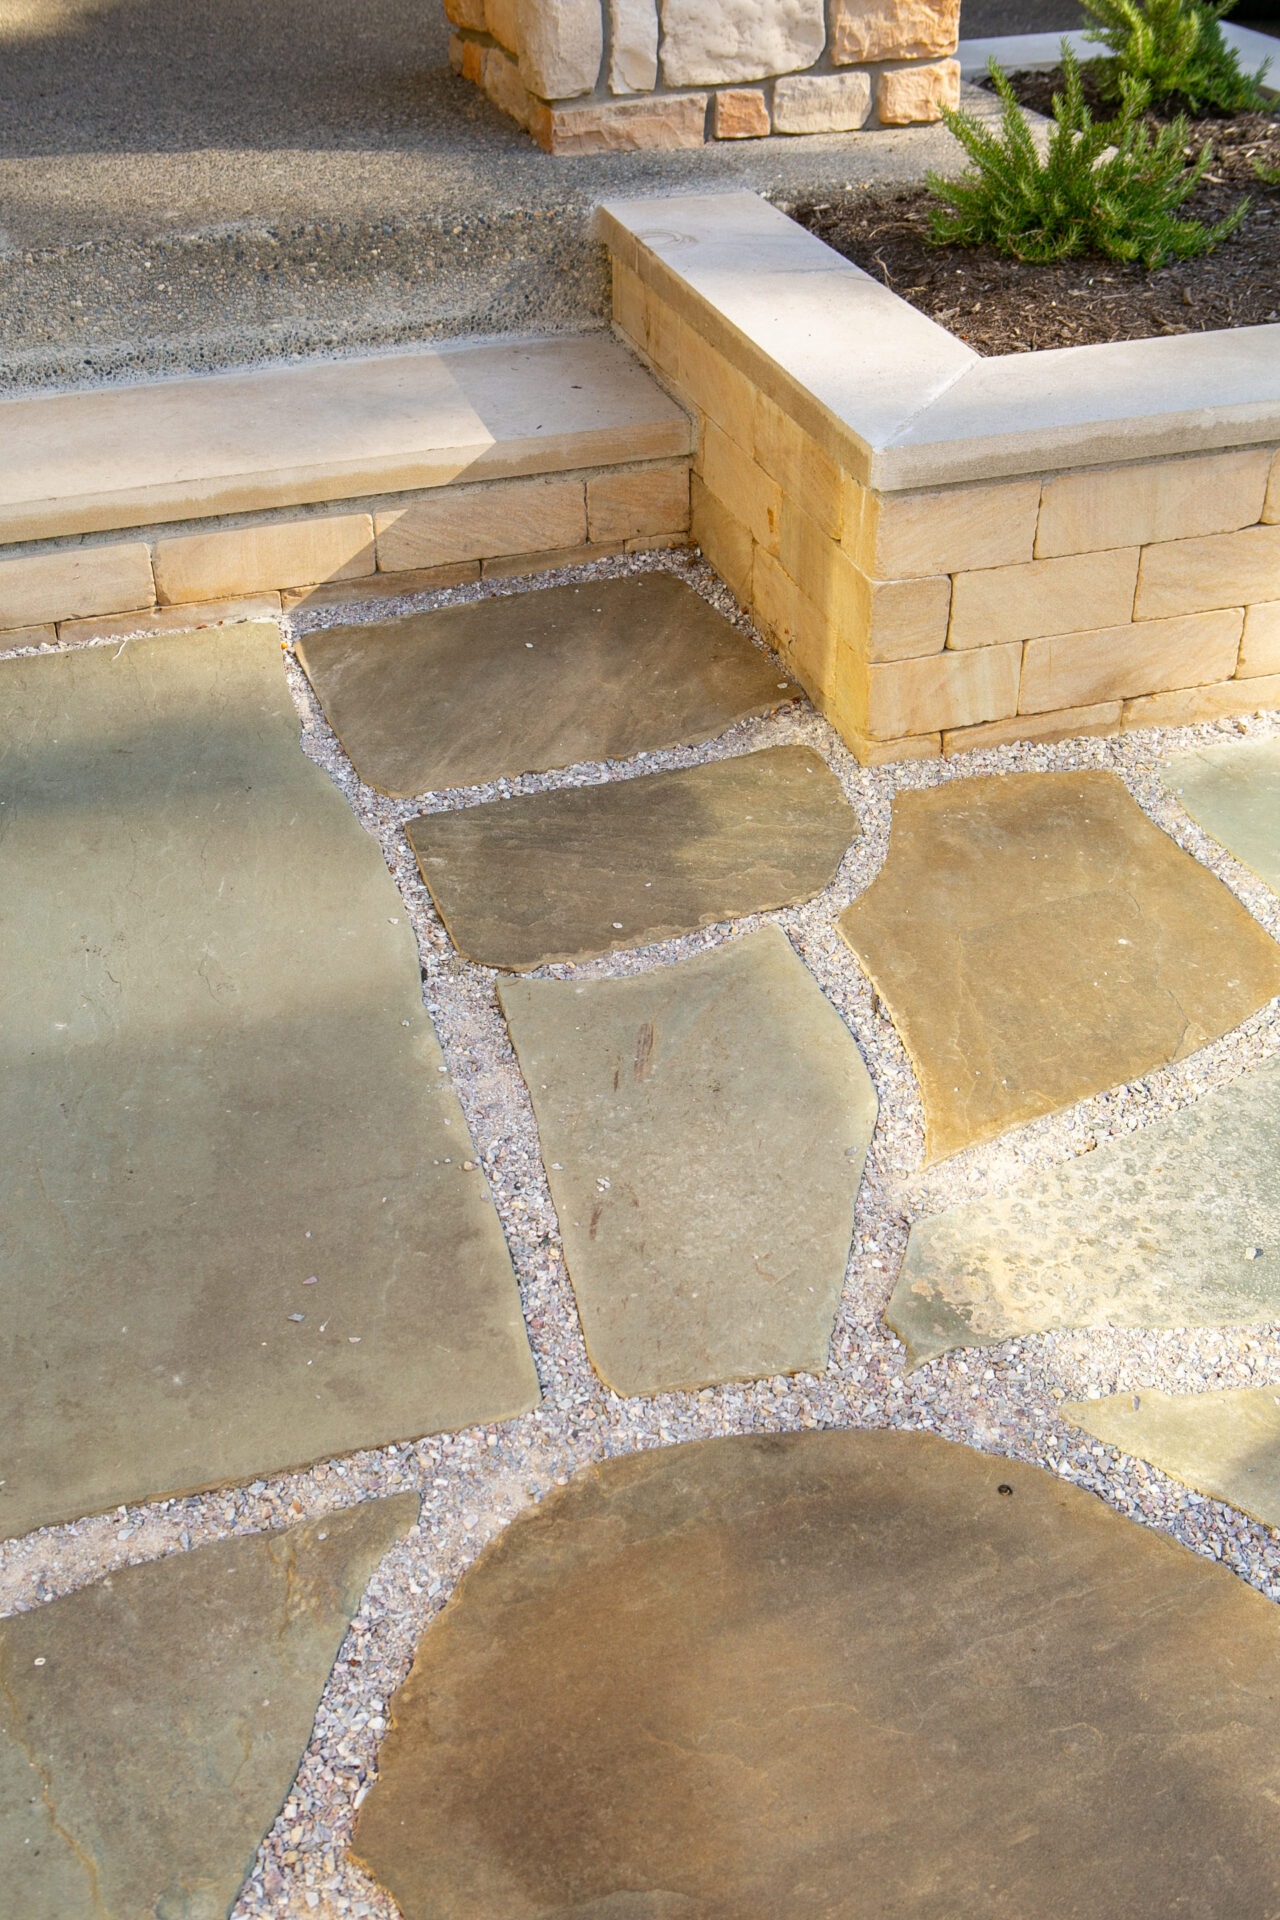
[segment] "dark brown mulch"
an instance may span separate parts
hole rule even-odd
[[[1155,271],[1094,256],[1041,266],[1025,264],[987,249],[938,248],[926,242],[928,199],[920,192],[869,193],[830,204],[797,207],[794,215],[805,227],[985,355],[1247,326],[1280,320],[1280,188],[1264,186],[1253,173],[1253,162],[1280,167],[1280,118],[1250,114],[1192,121],[1189,146],[1194,153],[1211,140],[1215,156],[1206,179],[1185,210],[1209,222],[1220,219],[1247,193],[1254,205],[1242,228],[1214,252],[1197,260],[1177,262]],[[1045,112],[1059,76],[1051,74],[1012,75],[1021,104]]]

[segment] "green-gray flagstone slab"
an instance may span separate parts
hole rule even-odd
[[[117,1572],[75,1593],[0,1623],[0,1839],[5,1909],[18,1920],[225,1920],[292,1783],[339,1646],[377,1562],[417,1519],[418,1495],[401,1493],[275,1533],[230,1539]]]
[[[824,1366],[851,1242],[855,1198],[876,1116],[875,1094],[853,1039],[781,932],[770,926],[704,955],[636,977],[586,982],[524,979],[499,983],[501,1003],[532,1098],[588,1350],[597,1370],[619,1394],[644,1394]]]
[[[133,1500],[161,1497],[528,1409],[538,1392],[510,1259],[482,1179],[461,1169],[470,1143],[421,999],[418,950],[381,854],[325,774],[303,755],[274,627],[241,627],[0,662],[0,1250],[0,1531],[8,1535]]]
[[[1001,1196],[963,1206],[915,1223],[886,1317],[918,1363],[952,1347],[985,1345],[1023,1334],[1073,1327],[1235,1326],[1280,1321],[1280,1060],[1252,1070],[1194,1104],[1137,1132],[1111,1139],[1068,1165],[1021,1180]]]
[[[1164,762],[1158,770],[1163,781],[1193,818],[1237,859],[1280,893],[1280,739],[1232,742],[1207,748]]]
[[[396,798],[583,763],[620,758],[710,738],[737,721],[774,710],[800,694],[773,658],[753,645],[688,586],[667,573],[656,572],[482,599],[389,621],[319,630],[298,641],[298,654],[333,728],[363,781]]]
[[[1280,1390],[1273,1387],[1175,1394],[1149,1389],[1063,1405],[1064,1416],[1098,1439],[1145,1460],[1198,1492],[1237,1507],[1273,1528],[1280,1529]]]
[[[833,773],[812,748],[790,745],[624,781],[550,791],[419,817],[406,828],[422,873],[456,948],[480,963],[513,970],[587,958],[676,936],[718,922],[807,900],[832,881],[857,826]]]
[[[1240,1579],[1042,1470],[912,1432],[744,1435],[628,1454],[587,1470],[522,1515],[480,1557],[421,1641],[356,1826],[354,1847],[412,1920],[824,1920],[1154,1920],[1158,1916],[1261,1920],[1280,1911],[1276,1800],[1280,1787],[1280,1611]]]

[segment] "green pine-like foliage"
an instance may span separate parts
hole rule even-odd
[[[1245,73],[1235,50],[1223,38],[1220,22],[1235,0],[1083,0],[1084,7],[1098,25],[1086,29],[1086,39],[1108,47],[1113,57],[1092,63],[1093,74],[1106,99],[1120,100],[1125,83],[1143,95],[1145,105],[1182,108],[1193,115],[1208,112],[1270,111],[1274,103],[1259,89],[1269,61],[1254,74]]]
[[[1157,267],[1172,258],[1185,259],[1208,253],[1241,223],[1249,203],[1243,200],[1225,219],[1211,225],[1178,213],[1199,184],[1213,156],[1207,145],[1190,165],[1186,160],[1187,124],[1183,118],[1155,130],[1145,121],[1143,99],[1129,88],[1117,119],[1096,122],[1085,103],[1080,64],[1063,42],[1063,90],[1053,96],[1053,122],[1043,160],[1006,76],[992,59],[989,70],[1003,107],[999,132],[990,130],[965,111],[944,114],[973,167],[955,180],[931,174],[928,183],[940,205],[930,209],[929,238],[937,245],[990,246],[1032,264],[1091,254]]]

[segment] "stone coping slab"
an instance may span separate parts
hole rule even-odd
[[[621,344],[603,332],[588,335],[457,343],[376,357],[328,360],[0,401],[0,544],[441,486],[463,479],[475,481],[688,454],[691,444],[690,421]]]
[[[1166,761],[1158,769],[1160,778],[1190,814],[1220,845],[1280,893],[1280,740],[1226,742]]]
[[[370,625],[328,628],[304,636],[296,649],[330,722],[363,781],[396,798],[693,743],[716,735],[736,721],[771,711],[800,697],[772,658],[754,646],[684,582],[665,572],[655,572],[490,598]]]
[[[7,954],[0,980],[0,1428],[5,1438],[0,1533],[15,1534],[133,1500],[159,1498],[528,1410],[539,1392],[506,1244],[482,1178],[462,1168],[471,1153],[464,1117],[421,1002],[418,948],[381,854],[325,773],[304,756],[274,626],[248,626],[0,662],[0,914]]]
[[[930,1161],[1180,1058],[1239,1023],[1280,992],[1280,949],[1228,890],[1148,819],[1112,772],[1013,773],[896,795],[887,860],[876,879],[842,915],[838,926],[893,1013],[920,1079]]]
[[[1280,1529],[1280,1389],[1273,1387],[1176,1394],[1147,1389],[1096,1400],[1064,1403],[1062,1415],[1099,1440],[1145,1460],[1200,1493],[1232,1505],[1273,1528]]]
[[[352,1507],[280,1532],[229,1539],[114,1572],[92,1585],[0,1624],[0,1851],[8,1911],[25,1920],[218,1920],[229,1911],[292,1782],[339,1646],[376,1564],[417,1519],[418,1495],[404,1494]]]
[[[915,1222],[886,1317],[918,1363],[955,1346],[985,1346],[1011,1337],[1063,1328],[1268,1325],[1280,1318],[1280,1062],[1273,1061],[1134,1134],[1108,1139],[1078,1160],[1014,1184],[1006,1193]]]
[[[405,829],[425,881],[457,950],[480,963],[520,972],[554,962],[578,961],[680,935],[712,924],[809,900],[834,878],[857,825],[835,777],[812,748],[791,745],[613,783],[538,793],[477,807],[421,816]]]
[[[824,1367],[851,1241],[855,1199],[877,1112],[874,1091],[852,1036],[778,928],[766,927],[702,956],[639,976],[586,982],[530,980],[500,982],[499,998],[532,1099],[588,1350],[599,1373],[620,1394],[641,1394]]]
[[[1274,1605],[1236,1577],[1042,1470],[915,1433],[828,1432],[715,1439],[607,1460],[524,1513],[481,1556],[421,1642],[357,1824],[354,1846],[412,1920],[870,1920],[1078,1920],[1101,1911],[1126,1920],[1183,1912],[1217,1920],[1274,1913],[1280,1898],[1274,1798],[1280,1773],[1280,1626]]]
[[[797,421],[853,478],[882,492],[1276,441],[1280,438],[1280,324],[1121,343],[1074,347],[985,359],[756,195],[743,192],[604,202],[598,213],[598,229],[611,251]]]

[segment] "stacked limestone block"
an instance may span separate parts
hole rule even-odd
[[[933,121],[959,98],[958,0],[444,0],[453,27],[452,65],[552,153],[700,147],[706,140],[849,131]]]

